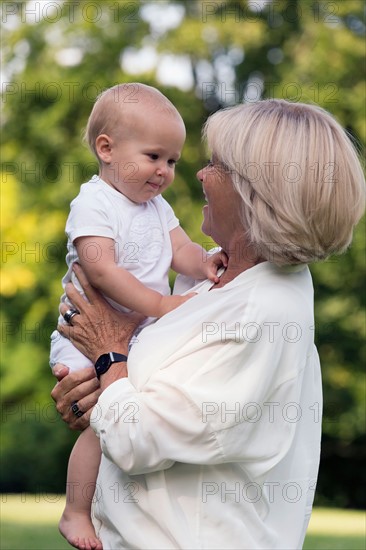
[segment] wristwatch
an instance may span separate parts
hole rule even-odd
[[[101,375],[107,372],[112,364],[118,362],[127,362],[127,356],[119,353],[114,352],[110,352],[101,355],[97,360],[95,364],[95,369],[98,380]]]

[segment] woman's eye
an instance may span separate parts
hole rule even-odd
[[[213,161],[211,160],[213,159],[208,159],[206,162],[207,167],[213,167],[214,165]]]

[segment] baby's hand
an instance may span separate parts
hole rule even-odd
[[[159,313],[157,316],[159,318],[178,307],[188,300],[197,294],[193,292],[184,296],[180,295],[163,296],[160,303]]]
[[[227,267],[228,263],[228,258],[224,251],[220,251],[211,255],[207,255],[207,259],[205,261],[204,268],[205,274],[207,278],[217,284],[220,280],[217,274],[218,269],[222,267]]]

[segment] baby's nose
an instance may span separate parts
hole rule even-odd
[[[165,176],[167,173],[167,167],[165,163],[163,163],[158,166],[156,171],[157,175],[161,176]]]

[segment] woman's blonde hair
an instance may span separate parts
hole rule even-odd
[[[357,153],[348,135],[329,113],[317,106],[276,99],[241,105],[221,110],[210,116],[203,129],[203,134],[211,151],[230,173],[233,184],[242,199],[243,224],[249,241],[255,246],[262,257],[279,265],[305,263],[325,259],[331,254],[344,252],[352,240],[353,229],[364,212],[365,200],[365,181]]]

